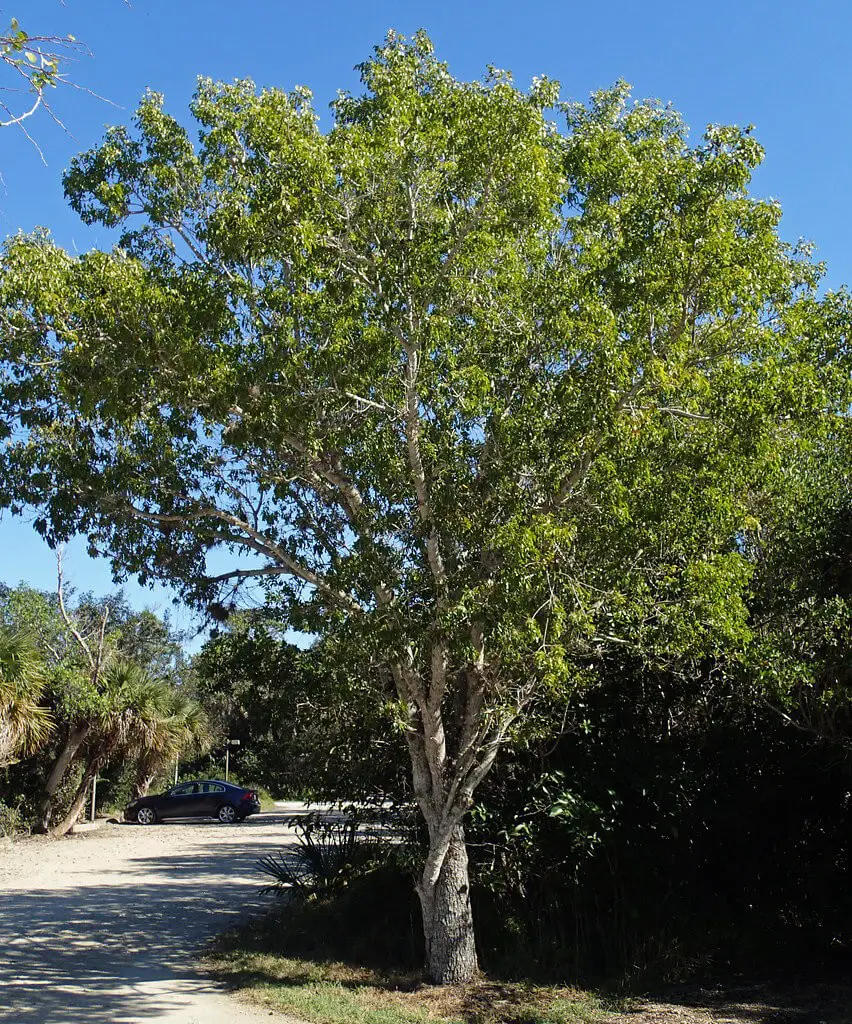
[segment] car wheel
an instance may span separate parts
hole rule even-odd
[[[235,808],[230,804],[222,804],[219,809],[217,816],[219,821],[224,824],[231,824],[235,822],[237,818],[237,813]]]
[[[152,807],[141,807],[136,813],[136,819],[139,824],[146,825],[154,824],[157,820],[157,816]]]

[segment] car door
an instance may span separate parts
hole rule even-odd
[[[203,809],[202,813],[211,817],[215,817],[221,804],[227,801],[227,792],[225,786],[212,782],[207,782],[202,784],[202,788],[203,794],[201,798]]]
[[[198,783],[185,783],[172,788],[163,802],[163,807],[159,812],[161,818],[169,818],[192,817],[199,813],[200,794]]]

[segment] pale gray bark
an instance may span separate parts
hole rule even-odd
[[[131,791],[130,797],[131,801],[138,799],[147,795],[153,782],[156,777],[157,772],[149,765],[143,763],[138,768]]]
[[[103,763],[100,759],[87,766],[71,804],[63,819],[50,830],[51,835],[59,837],[66,835],[78,821],[82,810],[92,788],[92,783]]]
[[[453,831],[447,844],[437,877],[430,877],[431,857],[427,863],[417,888],[422,908],[427,972],[430,980],[436,984],[460,984],[468,982],[479,972],[470,900],[468,860],[463,830],[459,824]]]

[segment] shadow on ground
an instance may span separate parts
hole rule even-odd
[[[638,1001],[635,1010],[612,1017],[613,1024],[724,1024],[852,1024],[852,985],[836,982],[808,980],[803,978],[765,985],[720,986],[710,989],[695,987],[669,993],[658,1002],[651,999]]]
[[[169,1021],[202,992],[221,992],[223,987],[197,969],[197,953],[213,936],[269,905],[269,898],[260,895],[261,876],[255,871],[256,859],[282,846],[253,840],[266,826],[239,826],[239,840],[231,829],[227,843],[210,840],[187,843],[185,831],[173,852],[165,842],[161,856],[135,858],[125,850],[112,867],[96,876],[85,861],[85,842],[81,841],[78,861],[64,876],[80,879],[80,885],[27,891],[0,891],[0,1020],[9,1024],[117,1024],[144,1021]],[[192,1015],[181,1019],[204,1021]]]

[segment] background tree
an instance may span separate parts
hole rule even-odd
[[[43,664],[31,636],[22,630],[0,629],[0,768],[6,767],[20,757],[34,753],[49,737],[53,729],[53,723],[48,709],[41,704],[46,682]]]
[[[87,622],[88,616],[83,616],[81,621],[71,615],[66,605],[63,581],[62,556],[61,551],[57,558],[58,576],[56,605],[67,635],[76,646],[75,664],[63,690],[63,717],[67,723],[67,729],[63,743],[45,780],[38,809],[40,831],[46,831],[50,825],[55,795],[61,786],[72,763],[98,725],[112,709],[113,700],[102,684],[104,674],[109,667],[114,653],[107,640],[110,607],[107,603],[94,621]],[[63,834],[71,828],[79,812],[81,802],[72,821],[58,834]],[[71,803],[76,804],[80,796],[79,790]]]
[[[95,704],[89,716],[87,733],[83,749],[84,770],[70,806],[63,817],[51,830],[55,835],[64,835],[77,821],[94,779],[112,758],[121,757],[149,769],[161,767],[165,760],[191,739],[203,744],[205,725],[203,713],[191,700],[177,696],[166,681],[153,677],[137,663],[113,657],[106,666]]]
[[[539,78],[526,94],[493,68],[483,82],[457,82],[420,34],[411,43],[392,35],[360,69],[366,93],[335,102],[333,128],[321,132],[307,94],[201,82],[191,110],[201,127],[198,147],[153,94],[140,105],[134,134],[121,127],[74,163],[65,180],[70,202],[85,220],[123,229],[116,250],[71,256],[42,235],[10,241],[0,279],[5,347],[0,408],[9,438],[0,455],[0,498],[12,508],[39,507],[37,525],[52,543],[81,530],[119,571],[177,583],[189,600],[225,604],[238,585],[259,584],[294,626],[319,632],[357,663],[372,665],[372,700],[386,704],[389,689],[411,763],[413,792],[428,832],[428,851],[418,879],[429,974],[436,982],[464,982],[476,969],[463,819],[501,746],[518,735],[534,706],[586,683],[590,665],[620,645],[651,666],[699,659],[748,637],[746,536],[783,488],[789,459],[820,434],[845,447],[849,398],[846,295],[818,298],[819,268],[778,238],[779,207],[748,196],[749,179],[763,152],[747,129],[713,127],[693,146],[676,112],[647,102],[630,106],[624,86],[594,96],[589,106],[557,105],[557,86]],[[211,570],[206,555],[214,547],[235,553],[233,568]]]
[[[239,737],[241,748],[232,752],[232,766],[243,782],[260,785],[272,792],[309,799],[351,801],[387,797],[402,801],[411,798],[403,741],[395,724],[395,713],[390,692],[384,705],[374,699],[371,666],[352,664],[350,659],[320,643],[305,651],[284,640],[279,623],[267,612],[240,612],[230,617],[227,628],[207,642],[192,661],[193,691],[210,716],[220,737]],[[201,774],[218,771],[206,761],[196,767]]]
[[[752,608],[754,640],[748,654],[751,672],[789,723],[822,740],[848,748],[852,735],[849,639],[852,622],[852,565],[849,554],[852,535],[852,499],[846,467],[837,465],[833,452],[814,453],[794,476],[785,512],[751,541],[755,572]]]
[[[126,695],[135,692],[115,685],[104,676],[112,663],[127,663],[151,677],[148,706],[156,704],[157,716],[148,718],[156,727],[149,729],[146,744],[124,744],[111,748],[112,761],[99,792],[112,792],[111,776],[130,763],[142,782],[148,770],[183,744],[191,751],[206,743],[206,716],[182,686],[186,667],[179,637],[174,635],[168,622],[149,611],[132,611],[121,592],[98,600],[87,594],[75,595],[62,585],[62,597],[21,585],[14,588],[0,585],[0,632],[4,636],[26,635],[38,669],[38,686],[29,687],[26,720],[34,730],[46,718],[55,723],[50,743],[42,744],[37,757],[6,769],[1,799],[10,800],[43,831],[50,827],[54,817],[65,818],[69,804],[87,788],[79,789],[81,775],[94,760],[105,761],[100,753]],[[128,793],[113,791],[113,799],[120,802]]]
[[[162,685],[164,681],[160,680],[160,691],[157,698],[156,715],[147,729],[137,730],[128,749],[136,754],[135,775],[130,795],[131,800],[147,795],[151,785],[160,773],[172,762],[179,758],[202,754],[210,745],[212,737],[207,714],[199,702],[168,685]]]

